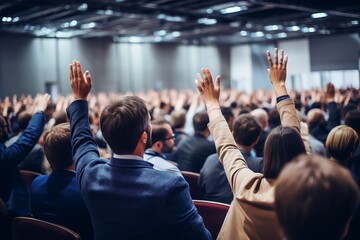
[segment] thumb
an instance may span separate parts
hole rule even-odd
[[[91,78],[90,72],[87,70],[84,74],[84,78],[87,84],[91,86],[92,83]]]
[[[216,78],[215,84],[215,88],[218,92],[220,89],[220,76],[219,74]]]

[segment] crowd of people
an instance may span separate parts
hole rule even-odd
[[[204,191],[203,199],[229,204],[230,208],[217,239],[360,239],[360,208],[358,201],[360,178],[360,95],[358,89],[335,89],[334,84],[328,83],[326,88],[299,92],[286,90],[287,56],[275,49],[273,56],[267,51],[269,78],[273,90],[257,90],[252,93],[220,88],[220,75],[213,79],[209,69],[201,69],[195,80],[196,91],[163,90],[134,93],[91,93],[92,79],[89,71],[83,72],[81,64],[74,60],[70,65],[70,82],[72,93],[51,101],[49,95],[4,97],[0,103],[0,226],[0,239],[11,239],[11,220],[18,216],[30,216],[65,226],[75,231],[84,239],[212,239],[192,201],[187,183],[181,171],[199,173],[199,187]],[[42,174],[27,188],[19,170],[29,170]]]

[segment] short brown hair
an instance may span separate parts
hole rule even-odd
[[[333,162],[320,156],[302,154],[293,161],[286,165],[276,181],[275,192],[275,209],[279,222],[283,229],[288,240],[312,240],[318,239],[337,240],[342,238],[346,226],[356,206],[358,198],[358,188],[351,176],[348,170]]]
[[[241,114],[235,121],[233,127],[233,135],[236,143],[239,144],[246,146],[249,146],[255,142],[258,138],[259,137],[262,130],[260,124],[254,119],[256,118],[249,114]]]
[[[61,169],[65,169],[69,167],[73,164],[72,154],[71,139],[70,125],[68,123],[64,123],[55,126],[44,133],[44,151],[45,155],[51,166],[52,170]]]
[[[356,148],[359,142],[358,135],[354,129],[348,126],[344,125],[339,125],[331,130],[327,137],[325,145],[328,152],[329,152],[330,156],[341,163],[346,164],[350,158],[352,153]]]
[[[119,100],[110,104],[103,110],[100,121],[101,130],[104,138],[107,142],[114,153],[119,154],[131,154],[135,149],[141,135],[145,131],[150,136],[148,122],[149,124],[149,113],[143,100],[136,96],[125,96]]]

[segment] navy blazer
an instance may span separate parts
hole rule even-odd
[[[39,176],[33,180],[30,190],[30,196],[32,212],[36,218],[65,226],[73,230],[79,234],[80,234],[82,240],[93,239],[93,230],[89,213],[82,196],[77,182],[75,172],[67,170],[56,170],[49,175]]]
[[[42,133],[43,128],[45,124],[45,116],[41,113],[35,113],[30,121],[28,126],[24,132],[15,143],[7,148],[4,144],[0,143],[0,196],[7,204],[8,209],[19,215],[26,215],[30,213],[29,194],[26,185],[17,168],[17,166],[27,155],[33,148]]]
[[[73,152],[73,156],[76,163],[76,171],[80,189],[90,213],[94,228],[96,240],[121,239],[211,239],[211,235],[206,229],[192,202],[189,192],[189,186],[182,177],[172,174],[155,170],[152,164],[143,160],[123,159],[112,158],[111,161],[100,159],[96,144],[91,133],[88,117],[88,103],[83,100],[77,100],[70,105],[67,110],[70,121]]]

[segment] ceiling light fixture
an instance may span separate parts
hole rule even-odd
[[[243,36],[247,36],[248,34],[248,32],[246,31],[240,31],[240,35]]]
[[[200,18],[199,20],[198,18],[198,23],[206,25],[213,25],[217,23],[217,20],[212,18]]]
[[[323,18],[328,16],[328,14],[324,12],[317,12],[319,13],[315,13],[311,14],[311,18],[317,19],[318,18]]]
[[[287,34],[283,32],[281,33],[276,34],[277,37],[280,38],[286,38],[287,36]]]
[[[264,26],[264,29],[267,31],[274,31],[282,29],[282,26],[278,25],[266,25],[268,26]]]
[[[291,31],[299,31],[301,28],[298,26],[291,26],[286,28],[288,29],[286,30]]]
[[[133,43],[141,43],[142,42],[142,38],[140,37],[134,36],[132,36],[128,38],[128,42]]]
[[[92,22],[84,24],[81,25],[81,29],[90,29],[95,27],[96,25],[96,23]]]
[[[180,37],[181,35],[182,34],[178,31],[174,31],[173,33],[172,31],[172,36],[175,37]]]
[[[223,14],[229,14],[238,12],[243,11],[249,9],[245,6],[231,6],[233,7],[228,7],[220,10],[220,13]]]

